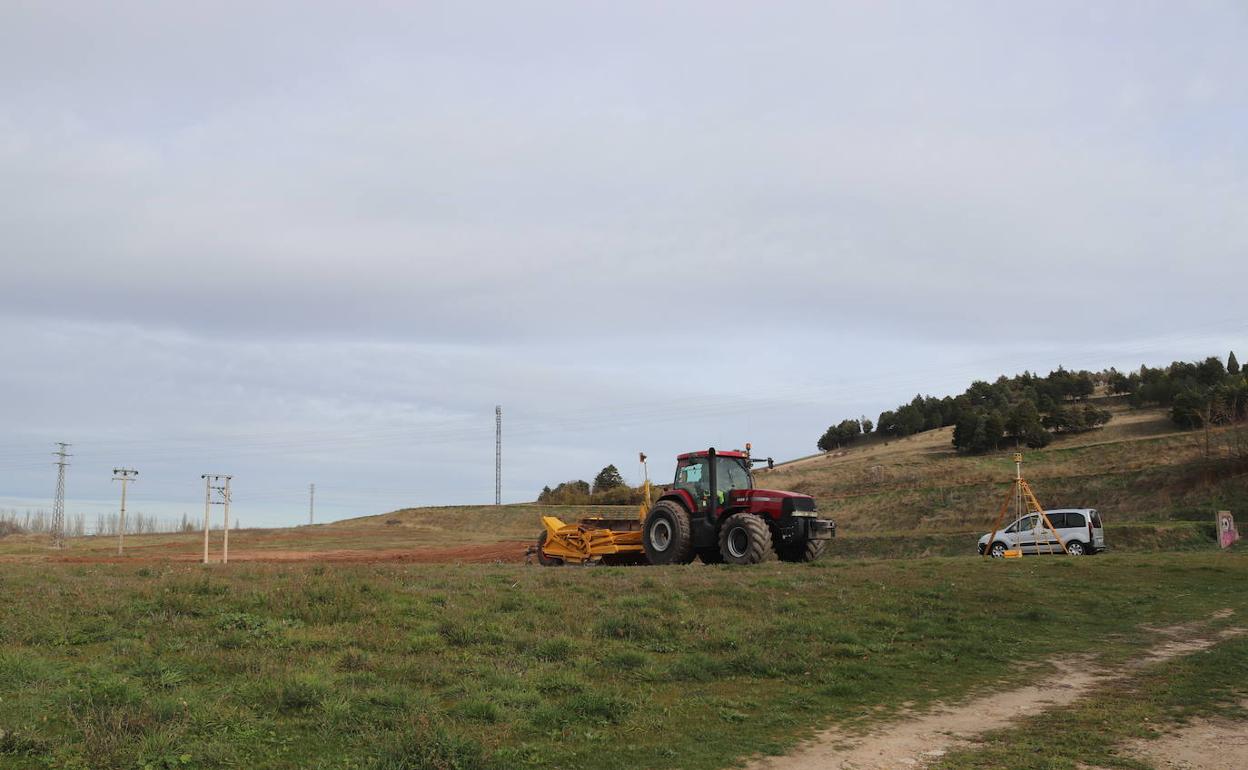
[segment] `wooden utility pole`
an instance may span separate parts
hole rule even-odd
[[[223,551],[222,563],[228,563],[229,510],[230,498],[230,481],[233,476],[221,474],[202,474],[201,478],[205,480],[204,550],[203,555],[203,564],[209,563],[210,515],[211,505],[222,505],[224,510]],[[212,496],[213,491],[218,493],[221,499],[213,501]]]
[[[137,470],[122,468],[115,468],[113,480],[122,482],[118,532],[118,556],[123,555],[124,545],[126,500],[128,483],[136,478],[139,472]]]

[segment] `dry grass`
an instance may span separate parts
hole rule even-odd
[[[1248,462],[1231,454],[1224,430],[1214,437],[1212,458],[1205,457],[1204,434],[1176,431],[1161,410],[1130,410],[1118,405],[1113,422],[1101,430],[1057,440],[1044,450],[1025,450],[1025,472],[1043,504],[1050,507],[1095,507],[1110,521],[1162,521],[1188,517],[1193,509],[1207,508],[1210,516],[1216,507],[1244,510],[1248,505]],[[991,521],[1013,476],[1012,449],[976,457],[957,456],[949,444],[951,429],[947,428],[893,441],[874,440],[848,449],[784,464],[760,475],[762,485],[813,494],[823,511],[831,513],[844,529],[874,532],[911,529],[944,530],[975,529]]]

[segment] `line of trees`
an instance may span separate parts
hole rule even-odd
[[[994,450],[1007,443],[1039,448],[1049,444],[1055,435],[1079,433],[1099,428],[1111,419],[1110,412],[1089,401],[1100,385],[1113,394],[1128,395],[1130,405],[1169,407],[1172,421],[1180,428],[1191,429],[1248,420],[1248,368],[1241,367],[1232,350],[1224,364],[1218,356],[1198,362],[1176,362],[1161,368],[1140,367],[1138,371],[1123,373],[1113,369],[1100,372],[1056,370],[1043,377],[1029,372],[1010,378],[1001,375],[995,382],[975,381],[963,394],[940,398],[918,395],[908,403],[882,413],[874,425],[866,417],[844,420],[829,427],[816,442],[822,452],[846,446],[871,432],[896,439],[931,429],[954,426],[952,445],[960,452],[970,454]]]
[[[537,503],[555,505],[612,505],[641,504],[643,493],[641,488],[628,486],[614,464],[605,467],[596,475],[592,485],[584,480],[572,480],[561,483],[553,488],[549,486],[544,487],[537,499]]]
[[[1128,395],[1130,404],[1137,406],[1153,405],[1169,408],[1171,420],[1180,428],[1191,429],[1230,424],[1248,419],[1248,371],[1241,367],[1232,350],[1224,363],[1220,358],[1211,357],[1199,362],[1174,362],[1167,367],[1155,368],[1141,366],[1139,370],[1125,374],[1112,369],[1107,372],[1107,384],[1112,393]]]
[[[15,509],[0,509],[0,536],[31,533],[50,534],[52,527],[52,512],[42,509],[19,511]],[[127,512],[125,534],[147,534],[197,531],[202,525],[202,520],[192,520],[184,513],[180,520],[162,518],[137,512]],[[93,528],[89,528],[86,513],[65,513],[64,532],[69,537],[80,537],[88,535],[117,535],[119,527],[119,514],[98,514]]]
[[[963,394],[940,398],[920,395],[895,409],[882,412],[874,425],[865,418],[846,420],[829,427],[816,443],[824,451],[851,444],[860,437],[871,432],[893,438],[901,438],[924,431],[954,426],[953,445],[960,453],[977,453],[993,450],[1008,442],[1036,447],[1046,446],[1055,434],[1081,432],[1099,427],[1109,421],[1111,413],[1087,402],[1097,386],[1097,376],[1087,371],[1073,372],[1060,368],[1043,377],[1027,372],[1012,378],[1001,376],[995,382],[975,381]]]

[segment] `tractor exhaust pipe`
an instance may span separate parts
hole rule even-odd
[[[716,451],[714,447],[708,448],[709,472],[709,482],[710,492],[706,514],[707,520],[713,523],[716,519],[718,497]]]

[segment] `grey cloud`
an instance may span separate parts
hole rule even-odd
[[[1075,361],[1134,365],[1138,356],[1198,355],[1234,343],[1248,248],[1248,57],[1241,46],[1248,18],[1239,4],[1137,4],[1128,15],[1117,3],[885,4],[244,4],[55,3],[0,9],[0,250],[4,265],[1,351],[28,364],[0,374],[0,410],[20,456],[69,433],[153,442],[178,437],[186,466],[214,459],[186,448],[219,436],[252,453],[252,469],[290,487],[302,470],[240,435],[259,435],[331,474],[333,452],[301,439],[323,429],[342,442],[382,437],[400,447],[404,430],[486,416],[483,450],[472,432],[428,428],[447,448],[433,482],[414,469],[395,474],[388,451],[351,445],[353,489],[452,501],[460,487],[491,487],[474,458],[489,450],[489,408],[504,401],[532,452],[517,471],[516,495],[568,465],[587,475],[602,458],[750,435],[790,453],[805,452],[820,424],[981,375]],[[583,417],[614,410],[628,425]]]

